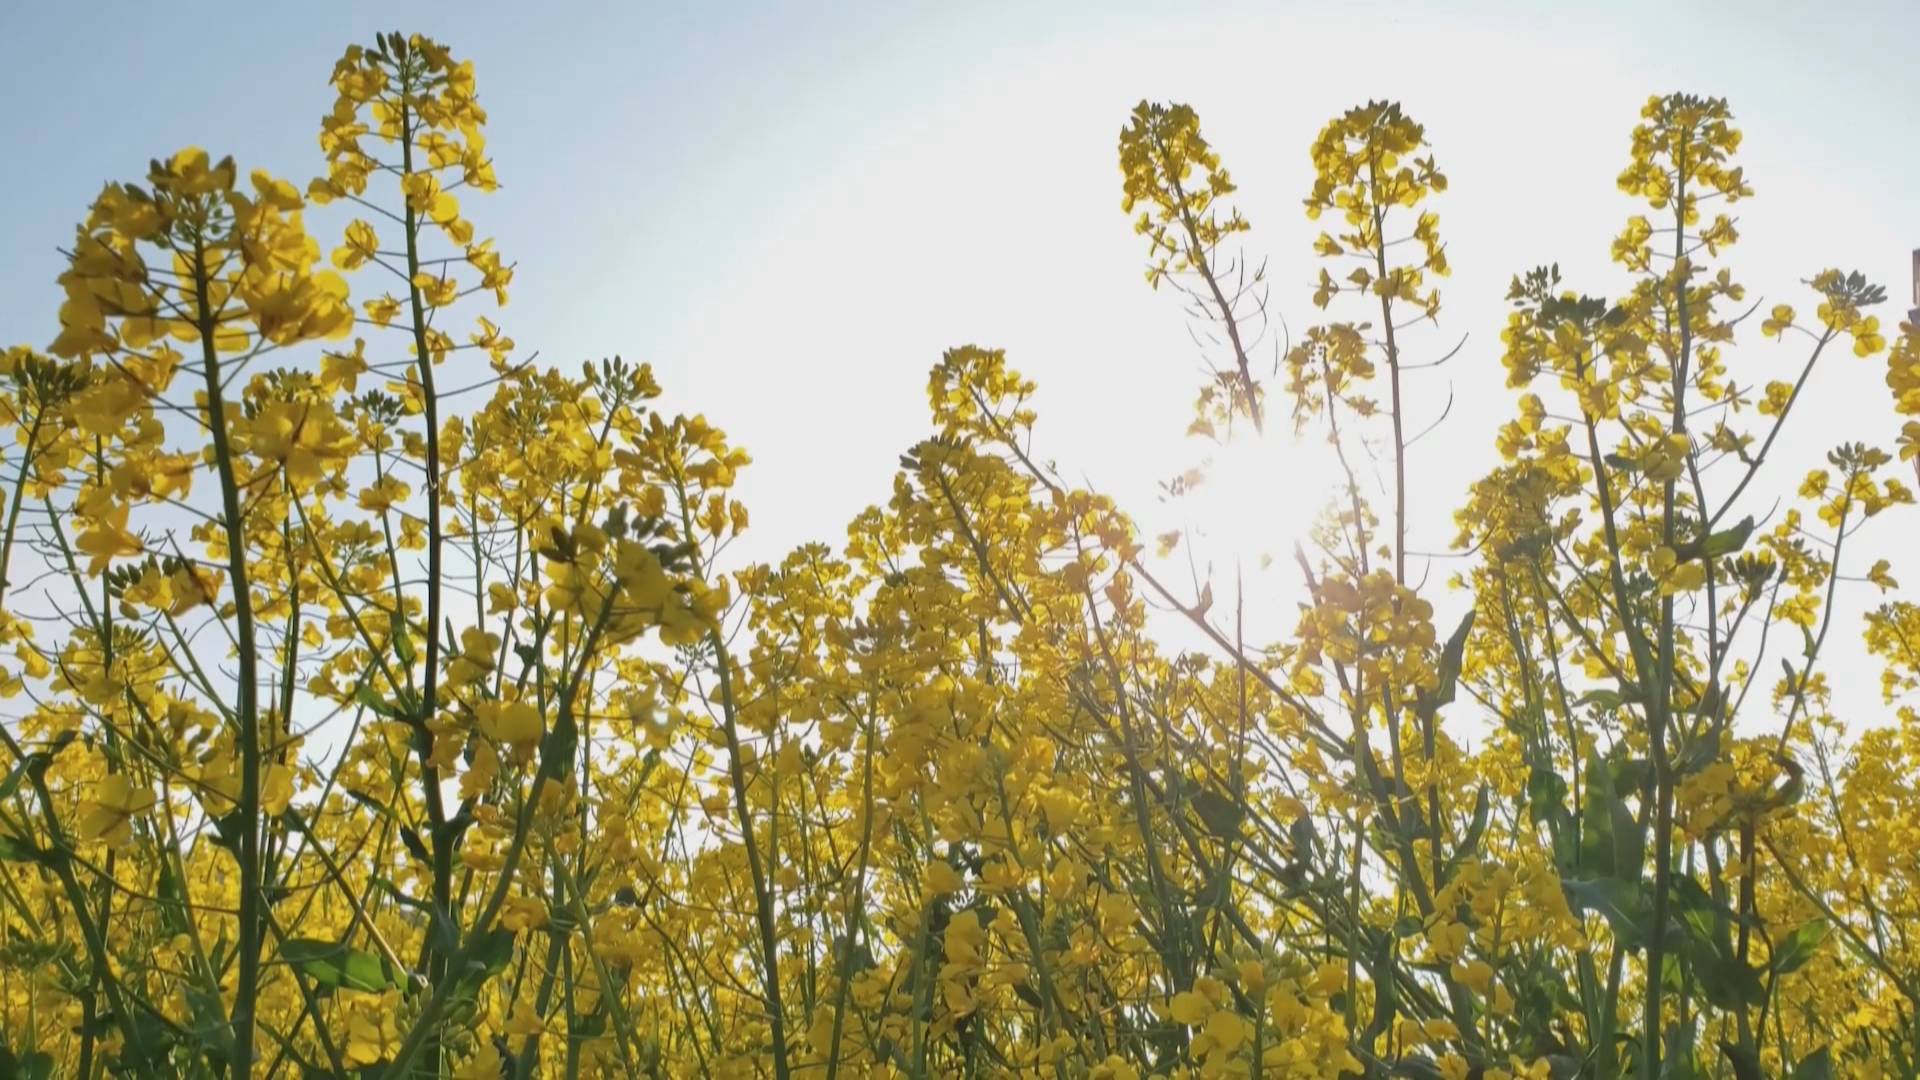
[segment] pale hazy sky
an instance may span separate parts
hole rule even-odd
[[[147,160],[191,143],[302,182],[322,170],[314,132],[331,99],[325,78],[343,46],[388,28],[428,32],[475,62],[503,190],[463,208],[520,268],[504,324],[520,344],[563,366],[614,353],[654,363],[671,408],[703,411],[757,456],[741,487],[755,518],[741,555],[769,559],[804,539],[839,541],[853,512],[885,497],[898,454],[925,432],[925,373],[947,345],[1006,346],[1013,364],[1040,381],[1040,449],[1067,473],[1120,496],[1152,532],[1185,522],[1152,502],[1153,481],[1187,465],[1198,449],[1182,437],[1201,366],[1175,301],[1143,285],[1144,246],[1120,211],[1115,136],[1141,97],[1189,101],[1241,186],[1251,257],[1268,257],[1276,307],[1297,332],[1317,317],[1307,300],[1318,265],[1300,203],[1312,180],[1306,148],[1324,119],[1370,97],[1399,99],[1424,124],[1453,189],[1435,202],[1452,265],[1439,329],[1418,334],[1413,347],[1434,356],[1469,334],[1459,358],[1418,389],[1414,420],[1456,398],[1449,421],[1416,449],[1415,548],[1445,549],[1463,486],[1490,462],[1492,429],[1513,408],[1497,358],[1509,275],[1556,260],[1576,289],[1605,294],[1621,286],[1607,244],[1633,206],[1613,186],[1645,96],[1677,89],[1729,97],[1747,139],[1741,155],[1759,197],[1738,207],[1743,238],[1730,263],[1755,296],[1811,309],[1800,281],[1826,265],[1862,270],[1893,292],[1882,321],[1896,322],[1909,301],[1909,254],[1920,234],[1920,3],[1345,3],[1246,5],[706,5],[0,3],[0,343],[53,338],[61,246],[102,180],[138,177]],[[1771,472],[1782,489],[1837,440],[1892,440],[1882,362],[1833,356]],[[1265,486],[1234,493],[1242,512],[1216,552],[1263,534],[1286,550],[1311,473],[1282,455]],[[1793,354],[1753,334],[1730,359],[1741,383],[1781,376]],[[1897,555],[1916,533],[1912,517],[1884,523],[1867,545]],[[1276,581],[1255,602],[1289,623],[1293,589]],[[1878,692],[1857,657],[1840,669],[1861,679],[1843,700],[1870,706]],[[1849,658],[1860,652],[1852,620],[1835,633]],[[1920,557],[1894,569],[1920,585]]]

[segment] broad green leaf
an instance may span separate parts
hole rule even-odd
[[[1478,790],[1472,817],[1459,850],[1467,856],[1477,853],[1490,819],[1490,787],[1483,783]]]
[[[0,862],[45,862],[47,853],[27,841],[18,837],[0,834]]]
[[[1195,811],[1209,832],[1218,837],[1229,839],[1239,836],[1245,810],[1239,803],[1210,789],[1204,789],[1195,793],[1190,800]]]
[[[1675,548],[1676,561],[1683,563],[1703,557],[1713,559],[1736,553],[1744,547],[1755,529],[1755,519],[1750,515],[1731,528],[1710,534],[1702,541],[1697,540],[1684,543]]]
[[[1756,1054],[1723,1039],[1719,1045],[1733,1071],[1736,1080],[1767,1080],[1764,1070]]]
[[[1576,706],[1593,706],[1610,710],[1619,708],[1624,702],[1622,695],[1617,691],[1608,689],[1595,689],[1580,696],[1575,702]]]
[[[1790,1075],[1790,1080],[1831,1080],[1833,1072],[1830,1046],[1824,1046],[1799,1061]]]
[[[1695,879],[1686,875],[1677,875],[1670,886],[1670,907],[1701,947],[1727,957],[1733,954],[1731,930],[1747,920],[1728,905],[1717,900]]]
[[[1623,881],[1634,882],[1640,879],[1645,861],[1646,829],[1640,822],[1636,821],[1630,808],[1617,795],[1610,801],[1609,810],[1613,817],[1613,833],[1615,848],[1615,874]]]
[[[476,995],[488,981],[506,969],[512,959],[515,946],[515,935],[513,931],[496,927],[472,942],[465,955],[459,982],[461,996],[469,997]]]
[[[429,926],[428,943],[430,948],[438,954],[450,956],[458,950],[460,943],[460,930],[442,907],[430,905],[426,908],[429,916]]]
[[[1755,519],[1750,514],[1733,528],[1709,535],[1704,546],[1707,558],[1717,558],[1737,552],[1743,548],[1755,529]]]
[[[383,819],[396,820],[391,808],[384,803],[365,793],[349,786],[343,786],[342,790],[357,803],[371,811]]]
[[[49,1080],[54,1074],[54,1059],[47,1053],[38,1051],[16,1056],[11,1050],[0,1046],[0,1077],[15,1078],[19,1080]]]
[[[1652,776],[1651,763],[1645,758],[1616,756],[1609,758],[1607,763],[1612,782],[1613,791],[1621,798],[1648,790],[1651,786]]]
[[[1417,707],[1420,716],[1430,720],[1439,708],[1454,701],[1464,656],[1464,650],[1476,613],[1470,608],[1443,647],[1438,663],[1436,684],[1433,690],[1419,692]]]
[[[290,938],[283,943],[280,950],[280,958],[325,989],[345,988],[371,992],[377,992],[399,985],[382,959],[374,954],[352,949],[342,944],[312,938]]]
[[[240,849],[241,843],[246,830],[245,817],[237,806],[225,814],[211,818],[215,834],[210,838],[215,844],[237,853]]]
[[[27,779],[42,774],[56,756],[77,738],[77,730],[69,729],[62,732],[42,749],[26,754],[0,781],[0,802],[11,798]]]
[[[1549,768],[1535,767],[1530,771],[1527,786],[1529,819],[1532,824],[1538,825],[1552,817],[1565,814],[1566,782],[1559,774]]]
[[[1438,667],[1438,681],[1431,698],[1431,709],[1451,703],[1454,699],[1458,680],[1462,667],[1466,643],[1475,618],[1475,611],[1470,609],[1461,620],[1443,648]]]
[[[1805,768],[1789,754],[1774,754],[1774,759],[1787,774],[1785,781],[1767,796],[1766,804],[1770,807],[1786,807],[1798,803],[1805,793]]]
[[[562,707],[540,745],[539,765],[540,771],[551,779],[560,780],[569,776],[574,765],[574,759],[578,744],[578,726],[570,710]]]
[[[402,890],[389,878],[379,875],[375,875],[369,880],[373,886],[386,894],[402,906],[415,909],[424,910],[431,906],[426,902],[415,898],[408,895]]]
[[[1637,948],[1646,941],[1646,931],[1651,921],[1651,905],[1641,888],[1609,876],[1563,881],[1563,887],[1572,906],[1602,915],[1630,947]]]
[[[369,686],[363,683],[356,692],[356,700],[370,711],[384,718],[391,719],[401,719],[401,714]]]
[[[404,620],[399,618],[393,623],[392,640],[396,656],[404,667],[410,667],[417,661],[417,651]]]
[[[38,762],[49,760],[43,752],[35,752],[24,756],[0,781],[0,802],[11,798],[18,790],[27,777],[31,768]]]
[[[1730,955],[1722,955],[1716,950],[1704,956],[1692,956],[1701,991],[1712,1004],[1724,1010],[1737,1010],[1756,1007],[1766,999],[1766,987],[1760,971]]]
[[[1779,941],[1772,954],[1770,965],[1775,972],[1782,975],[1791,973],[1802,967],[1814,957],[1832,929],[1825,918],[1818,917],[1800,925]]]
[[[1590,753],[1585,774],[1586,788],[1581,814],[1579,869],[1583,877],[1613,877],[1626,883],[1637,883],[1641,877],[1645,854],[1645,829],[1636,819],[1621,793],[1624,788],[1617,773],[1630,771],[1631,763],[1603,759],[1596,753]]]
[[[1315,847],[1317,836],[1311,815],[1303,814],[1289,825],[1288,834],[1292,847],[1293,858],[1297,862],[1303,864],[1311,858]]]
[[[1586,774],[1587,786],[1583,808],[1579,864],[1583,877],[1613,877],[1624,882],[1638,882],[1644,861],[1645,836],[1643,827],[1636,821],[1630,808],[1616,790],[1614,774],[1608,763],[1596,754],[1590,754]]]
[[[399,832],[403,844],[411,855],[416,859],[425,864],[432,865],[432,856],[428,848],[416,830],[408,826],[402,826]]]

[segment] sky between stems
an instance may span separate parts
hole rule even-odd
[[[1411,454],[1413,550],[1447,552],[1466,485],[1494,462],[1493,431],[1514,409],[1497,356],[1510,275],[1556,261],[1573,289],[1612,296],[1625,286],[1607,246],[1634,205],[1613,185],[1645,97],[1676,90],[1728,97],[1746,137],[1741,157],[1758,197],[1736,207],[1742,240],[1726,259],[1753,299],[1815,307],[1801,281],[1826,266],[1860,270],[1889,288],[1888,327],[1911,305],[1910,251],[1920,244],[1920,5],[1889,3],[1340,3],[1215,6],[1172,14],[1173,5],[458,4],[378,5],[0,4],[0,342],[43,345],[54,337],[59,254],[102,181],[140,178],[148,161],[191,143],[303,183],[324,170],[315,138],[332,64],[346,45],[390,28],[430,33],[475,62],[502,191],[462,200],[467,215],[519,266],[510,308],[494,316],[524,348],[564,367],[615,353],[654,364],[670,410],[702,411],[757,457],[739,488],[755,520],[733,557],[769,561],[807,540],[839,544],[854,513],[886,498],[899,453],[926,434],[925,374],[947,346],[1004,346],[1013,365],[1040,382],[1037,450],[1065,475],[1120,498],[1148,534],[1195,524],[1211,532],[1176,557],[1182,584],[1212,575],[1226,597],[1236,561],[1248,568],[1248,626],[1271,636],[1290,628],[1300,593],[1288,554],[1327,476],[1313,451],[1276,443],[1208,500],[1178,506],[1158,501],[1156,485],[1209,453],[1183,434],[1205,365],[1174,297],[1143,284],[1144,245],[1120,210],[1115,137],[1140,98],[1190,102],[1241,188],[1248,258],[1267,261],[1274,311],[1296,335],[1321,318],[1364,319],[1355,307],[1313,310],[1308,145],[1326,118],[1371,98],[1398,99],[1426,131],[1452,189],[1434,202],[1451,264],[1438,326],[1408,335],[1409,362],[1437,358],[1467,336],[1459,355],[1412,387],[1409,428],[1451,413]],[[1839,441],[1893,442],[1883,364],[1832,355],[1741,511],[1763,516]],[[1830,671],[1842,715],[1880,716],[1877,673],[1859,646],[1857,614],[1879,600],[1865,584],[1844,588]],[[1856,574],[1882,553],[1920,585],[1911,514],[1875,521],[1847,562]],[[1729,366],[1743,385],[1788,376],[1803,350],[1762,339],[1750,324]],[[1415,559],[1444,615],[1465,603],[1443,591],[1462,559]],[[315,216],[329,248],[342,223]]]

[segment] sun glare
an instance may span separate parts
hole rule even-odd
[[[1320,437],[1295,435],[1283,425],[1272,425],[1264,435],[1246,429],[1212,448],[1201,464],[1185,476],[1165,502],[1169,527],[1181,530],[1185,559],[1177,548],[1172,557],[1181,563],[1189,559],[1204,581],[1208,571],[1231,574],[1237,568],[1245,577],[1274,576],[1293,583],[1299,579],[1292,555],[1296,544],[1311,551],[1313,526],[1344,486],[1344,475],[1334,449]]]

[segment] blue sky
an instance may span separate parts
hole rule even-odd
[[[1729,97],[1748,139],[1742,155],[1760,197],[1745,206],[1731,264],[1756,295],[1805,305],[1799,280],[1828,265],[1865,270],[1906,306],[1910,251],[1920,240],[1920,7],[1909,3],[1322,3],[1315,5],[418,5],[370,4],[0,4],[0,250],[0,341],[44,344],[54,333],[60,246],[104,179],[138,177],[147,160],[191,143],[302,182],[322,170],[315,138],[331,64],[346,44],[392,28],[429,32],[475,60],[503,190],[464,209],[519,267],[513,302],[500,320],[521,344],[564,366],[616,352],[655,364],[672,408],[704,412],[757,455],[742,487],[756,522],[742,555],[769,559],[803,539],[837,540],[854,511],[884,497],[897,455],[923,432],[925,371],[949,344],[998,344],[1041,385],[1041,452],[1126,501],[1153,532],[1205,518],[1227,552],[1280,539],[1323,476],[1305,453],[1278,446],[1210,511],[1156,506],[1153,481],[1189,465],[1197,449],[1181,437],[1201,366],[1176,304],[1142,283],[1143,246],[1120,211],[1114,136],[1140,97],[1190,101],[1243,188],[1251,257],[1269,257],[1276,305],[1296,331],[1311,321],[1307,146],[1324,118],[1370,97],[1398,97],[1427,130],[1454,188],[1436,204],[1454,268],[1440,327],[1413,344],[1436,355],[1467,334],[1467,348],[1415,398],[1435,415],[1451,393],[1454,411],[1416,457],[1416,548],[1444,549],[1463,486],[1490,461],[1492,426],[1511,412],[1496,356],[1508,276],[1556,260],[1585,292],[1618,288],[1607,244],[1632,206],[1613,187],[1641,101],[1675,88]],[[1783,452],[1801,463],[1841,438],[1891,438],[1879,364],[1838,357]],[[1792,358],[1756,337],[1733,357],[1735,378],[1773,378]]]

